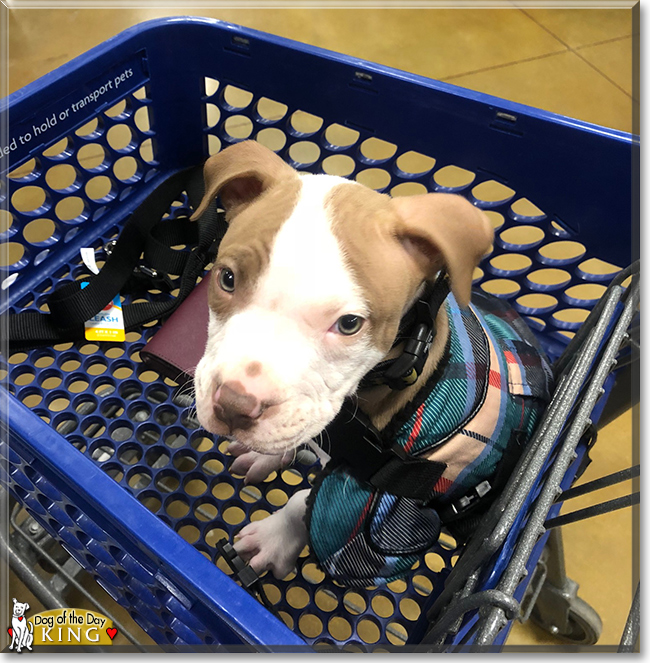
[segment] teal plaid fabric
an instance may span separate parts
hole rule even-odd
[[[428,504],[378,491],[352,477],[343,465],[327,466],[318,478],[310,497],[307,519],[311,549],[325,572],[338,581],[350,585],[380,585],[405,575],[422,554],[437,541],[441,524],[436,510],[454,501],[486,479],[494,485],[502,483],[533,431],[550,398],[552,387],[551,369],[528,326],[507,303],[480,291],[475,291],[471,307],[462,310],[450,294],[445,303],[450,325],[450,334],[446,354],[435,373],[410,405],[397,416],[382,433],[386,441],[394,440],[409,454],[446,464],[446,469],[434,487],[434,499]]]

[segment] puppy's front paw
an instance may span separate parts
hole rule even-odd
[[[249,484],[259,483],[263,481],[274,471],[277,471],[287,466],[290,462],[292,458],[292,454],[288,452],[281,455],[271,455],[263,454],[250,450],[243,445],[237,442],[232,442],[228,447],[228,452],[236,457],[230,467],[231,473],[245,476],[244,483]]]
[[[259,574],[269,569],[278,580],[287,576],[294,568],[300,552],[304,546],[302,540],[292,539],[288,536],[282,518],[277,518],[277,513],[260,521],[254,522],[245,527],[240,533],[240,539],[234,545],[235,551]]]
[[[286,577],[294,568],[300,553],[308,541],[308,534],[303,519],[306,508],[305,496],[310,491],[299,491],[291,499],[287,505],[267,518],[251,523],[242,529],[234,546],[236,552],[259,574],[269,569],[278,580]]]

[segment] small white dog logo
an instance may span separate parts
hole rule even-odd
[[[11,636],[12,640],[9,649],[13,649],[15,644],[17,653],[20,653],[23,647],[27,649],[32,652],[33,635],[33,625],[25,618],[25,613],[30,607],[28,603],[22,603],[13,598],[14,606],[13,605],[12,627],[7,630]]]

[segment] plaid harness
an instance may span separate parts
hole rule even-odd
[[[437,542],[442,521],[461,542],[506,481],[550,398],[552,377],[550,367],[528,326],[505,301],[475,290],[471,307],[462,310],[450,293],[445,302],[449,320],[449,340],[443,360],[425,386],[402,412],[398,413],[382,433],[383,439],[394,441],[408,454],[440,464],[442,473],[433,487],[433,498],[428,503],[378,490],[352,476],[343,463],[329,463],[319,476],[310,495],[306,519],[312,551],[325,572],[341,583],[362,586],[384,584],[406,574],[419,557]]]

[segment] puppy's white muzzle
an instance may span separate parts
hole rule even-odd
[[[232,438],[261,453],[282,453],[316,437],[334,417],[349,391],[353,391],[362,374],[356,377],[360,367],[350,373],[351,363],[348,357],[341,357],[338,362],[319,354],[318,346],[298,321],[263,310],[246,310],[221,324],[211,315],[208,344],[204,356],[196,369],[197,414],[200,422],[209,431]]]

